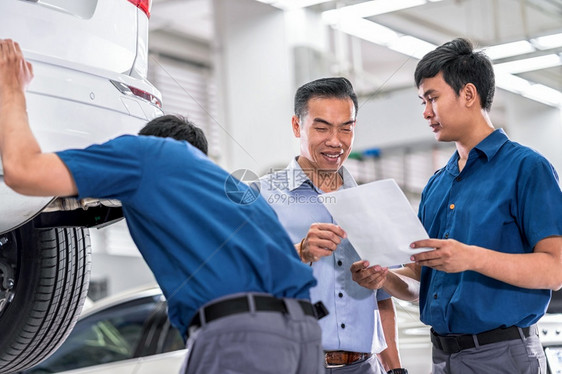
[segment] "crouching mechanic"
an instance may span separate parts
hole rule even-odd
[[[6,184],[19,193],[40,196],[70,196],[120,199],[132,238],[155,276],[168,302],[170,320],[188,340],[189,351],[183,373],[222,374],[234,369],[235,373],[323,373],[321,330],[316,320],[314,308],[309,302],[309,289],[316,284],[310,268],[299,259],[290,240],[270,207],[261,197],[251,204],[238,204],[228,198],[224,188],[228,173],[217,166],[200,151],[186,142],[161,138],[167,136],[184,136],[176,129],[187,124],[172,117],[156,119],[143,134],[155,134],[160,137],[127,135],[81,150],[70,150],[54,153],[43,153],[30,129],[26,112],[25,88],[32,78],[32,65],[25,60],[17,43],[10,40],[0,40],[0,148]],[[159,121],[168,123],[169,131],[153,132]]]

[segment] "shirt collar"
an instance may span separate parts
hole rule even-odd
[[[293,158],[289,164],[286,169],[287,173],[288,188],[291,191],[295,190],[303,184],[306,183],[310,185],[319,192],[317,188],[308,177],[301,167],[297,162],[298,156]],[[347,169],[343,165],[338,171],[338,172],[342,178],[343,182],[342,188],[344,189],[358,186],[357,183]]]
[[[491,160],[503,145],[503,144],[509,140],[503,129],[496,129],[489,135],[473,148],[485,155],[488,161]]]
[[[499,150],[509,139],[505,133],[503,129],[496,129],[479,143],[475,146],[471,152],[477,152],[482,155],[486,157],[487,161],[490,161],[496,154]],[[457,150],[450,159],[446,167],[446,169],[453,173],[456,169],[457,174],[458,172],[458,168],[457,164],[459,157]]]

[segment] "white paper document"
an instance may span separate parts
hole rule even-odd
[[[335,222],[346,231],[349,240],[361,258],[369,261],[371,266],[378,264],[385,267],[407,263],[411,263],[410,255],[430,250],[427,248],[413,249],[409,247],[413,241],[427,239],[428,235],[404,194],[393,179],[386,179],[369,183],[356,187],[325,194],[323,202],[333,217]]]

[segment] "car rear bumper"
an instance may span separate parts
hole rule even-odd
[[[35,77],[26,94],[28,115],[31,128],[44,152],[52,152],[72,148],[82,148],[95,143],[99,143],[123,134],[136,134],[147,121],[162,114],[162,110],[153,104],[139,97],[123,95],[110,80],[122,82],[159,96],[159,92],[147,81],[101,70],[97,70],[74,64],[60,64],[55,60],[49,60],[41,56],[37,58],[32,55],[29,59],[33,65]],[[12,230],[31,219],[49,204],[52,197],[42,198],[21,196],[6,187],[2,178],[0,182],[0,233]]]

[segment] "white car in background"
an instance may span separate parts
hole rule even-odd
[[[432,345],[430,341],[430,327],[424,324],[420,320],[419,307],[417,303],[413,303],[397,299],[394,299],[396,314],[396,320],[398,332],[398,343],[402,366],[407,369],[409,374],[431,374],[431,365]]]
[[[0,38],[16,40],[20,45],[25,56],[33,65],[35,77],[26,94],[31,127],[44,152],[83,147],[126,133],[136,133],[149,120],[162,114],[160,92],[147,81],[148,27],[151,0],[0,0]],[[5,186],[0,167],[0,373],[13,373],[35,365],[50,355],[66,338],[78,317],[88,288],[90,264],[90,249],[88,228],[106,225],[123,217],[119,202],[88,199],[79,201],[73,198],[33,197],[18,195]]]
[[[538,322],[539,331],[539,335],[546,354],[548,370],[548,374],[562,374],[562,290],[552,292],[552,298],[546,313]]]
[[[395,300],[397,315],[399,349],[403,366],[408,369],[410,374],[431,374],[431,363],[432,345],[430,341],[430,328],[422,323],[419,318],[419,305],[399,300]],[[552,292],[552,299],[544,316],[538,321],[539,335],[547,360],[547,374],[562,374],[562,290]]]
[[[184,347],[184,340],[168,320],[166,302],[159,288],[149,287],[127,291],[95,302],[80,317],[68,339],[53,355],[37,366],[18,374],[44,374],[48,373],[71,374],[135,374],[178,373],[187,353]],[[431,344],[429,338],[429,327],[420,323],[417,305],[397,300],[396,304],[400,351],[403,366],[407,368],[410,374],[429,374],[431,370]]]
[[[170,325],[167,314],[167,305],[160,289],[156,287],[149,287],[131,290],[94,302],[91,307],[84,310],[69,337],[55,353],[38,365],[18,374],[40,374],[53,373],[76,374],[134,374],[179,373],[182,364],[187,352],[184,347],[184,342],[178,330]]]
[[[184,341],[177,330],[170,324],[167,315],[167,305],[159,287],[142,287],[111,296],[92,303],[90,307],[84,310],[69,337],[59,349],[46,360],[36,366],[17,374],[44,374],[48,373],[69,374],[135,374],[178,373],[187,353],[184,347]],[[417,304],[395,299],[398,333],[399,350],[403,367],[407,368],[410,374],[431,374],[431,355],[430,328],[422,323],[419,318],[419,309]],[[548,358],[548,374],[562,374],[562,291],[553,292],[553,298],[546,315],[539,322],[540,337]]]

